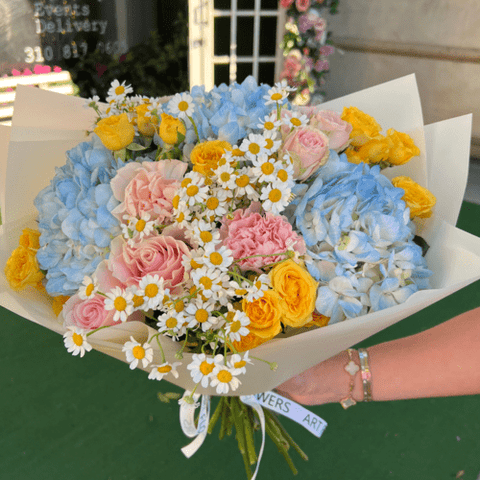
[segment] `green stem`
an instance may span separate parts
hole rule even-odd
[[[211,434],[223,410],[223,406],[224,398],[226,397],[220,397],[220,399],[216,409],[210,420],[208,428],[208,434]]]
[[[255,449],[253,429],[253,423],[252,425],[253,418],[250,414],[251,408],[244,404],[240,400],[239,404],[244,416],[244,426],[246,445],[251,465],[255,464],[257,461],[257,455]]]
[[[94,333],[98,332],[98,331],[103,329],[108,328],[111,326],[109,325],[105,326],[103,326],[96,329],[87,333],[86,336],[89,336],[93,334]]]
[[[294,475],[299,474],[293,462],[288,453],[287,448],[288,450],[288,445],[282,437],[278,437],[278,430],[273,425],[271,421],[266,421],[266,432],[270,437],[277,447],[279,451],[285,459],[291,470]]]
[[[194,128],[195,133],[197,138],[198,143],[200,143],[200,139],[196,124],[195,123],[192,117],[188,116],[190,117],[188,117],[192,124]]]
[[[231,399],[232,411],[234,419],[236,431],[236,435],[239,449],[242,455],[247,476],[248,479],[251,479],[252,473],[250,468],[251,462],[247,448],[244,427],[244,423],[240,417],[241,416],[241,412],[237,403],[239,400],[233,396]]]

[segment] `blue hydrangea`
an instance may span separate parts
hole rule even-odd
[[[297,186],[294,192],[297,196],[288,211],[291,222],[302,234],[307,246],[307,252],[312,260],[306,264],[309,272],[319,283],[316,305],[317,312],[331,317],[330,323],[336,322],[400,304],[419,289],[429,288],[428,278],[433,273],[428,269],[420,247],[413,242],[415,228],[410,219],[410,213],[403,200],[404,191],[393,186],[389,179],[382,174],[379,167],[362,163],[358,165],[350,163],[345,156],[331,151],[329,160],[316,174],[309,184]]]
[[[271,105],[266,105],[263,96],[267,94],[270,87],[263,84],[259,86],[253,77],[249,76],[241,84],[235,83],[229,86],[222,84],[213,88],[210,92],[205,92],[205,87],[193,87],[191,93],[195,109],[192,116],[198,131],[201,142],[211,138],[217,138],[227,141],[233,145],[250,133],[260,131],[257,125],[272,110]],[[197,138],[192,124],[187,119],[187,130],[185,142],[189,144],[196,142]]]
[[[46,291],[51,295],[72,295],[77,291],[85,275],[92,275],[98,265],[108,254],[111,238],[121,233],[119,221],[110,213],[119,203],[114,197],[110,186],[110,182],[117,170],[123,163],[114,159],[112,152],[105,148],[99,138],[95,134],[91,141],[81,143],[66,153],[67,161],[65,165],[56,169],[55,175],[50,184],[39,193],[34,202],[39,213],[38,226],[41,233],[40,240],[41,248],[36,255],[41,269],[47,270]]]

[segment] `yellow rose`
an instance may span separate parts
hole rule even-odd
[[[153,137],[155,133],[156,129],[155,127],[157,123],[157,118],[153,116],[147,118],[146,114],[148,111],[149,103],[145,103],[140,105],[135,108],[137,115],[137,125],[139,132],[143,135],[147,137]]]
[[[430,191],[416,183],[411,178],[404,176],[398,176],[392,179],[392,183],[396,188],[401,188],[405,191],[405,195],[402,198],[410,209],[410,217],[413,218],[417,216],[421,218],[429,218],[432,214],[432,210],[436,202],[436,198]]]
[[[37,251],[40,247],[39,239],[41,235],[39,231],[28,228],[25,228],[22,233],[20,237],[19,242],[20,246],[31,249]]]
[[[193,165],[193,170],[201,173],[207,176],[211,175],[212,171],[216,169],[222,156],[227,150],[231,152],[232,146],[228,141],[215,140],[213,141],[207,141],[196,145],[190,155],[190,159]]]
[[[271,339],[281,331],[281,326],[280,321],[283,314],[283,302],[280,296],[272,290],[265,290],[264,296],[252,302],[248,302],[245,298],[242,302],[242,308],[249,318],[251,323],[248,326],[251,333],[266,340]]]
[[[259,337],[254,334],[251,331],[248,335],[242,336],[240,341],[236,341],[232,342],[234,347],[237,352],[243,352],[255,348],[269,339]]]
[[[352,163],[359,164],[357,163],[363,162],[369,164],[377,164],[388,159],[390,151],[390,142],[383,136],[379,135],[377,138],[369,140],[357,149],[348,148],[346,152],[348,160]]]
[[[44,277],[43,273],[40,270],[37,262],[35,250],[21,245],[13,251],[5,266],[5,275],[12,289],[18,291],[30,285],[39,288],[43,287],[41,282]]]
[[[99,121],[94,131],[98,135],[105,147],[112,151],[117,151],[126,147],[132,143],[135,135],[135,127],[129,122],[127,114],[123,112],[123,114],[107,117]]]
[[[388,161],[391,165],[401,165],[406,163],[413,157],[420,155],[420,150],[414,143],[412,138],[408,134],[389,129],[387,132],[387,138],[391,141],[391,146]]]
[[[186,135],[186,129],[184,123],[180,120],[167,114],[163,113],[161,115],[161,121],[160,125],[159,134],[162,140],[166,143],[170,145],[175,145],[180,142],[178,142],[178,134]]]
[[[272,269],[269,274],[270,279],[273,290],[284,300],[284,312],[281,321],[285,324],[294,327],[301,327],[308,322],[312,320],[312,314],[315,308],[316,295],[318,284],[308,272],[305,268],[298,264],[294,260],[290,259],[279,264]]]
[[[52,308],[54,312],[54,314],[58,317],[62,311],[63,307],[63,305],[67,302],[70,297],[61,295],[53,297]]]
[[[350,134],[350,144],[354,146],[360,146],[365,143],[370,139],[380,134],[381,128],[374,118],[361,111],[356,107],[344,107],[341,117],[341,119],[351,124],[353,128]]]

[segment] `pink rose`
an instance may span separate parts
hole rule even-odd
[[[324,60],[320,59],[315,63],[314,68],[317,72],[328,71],[329,69],[329,64],[328,60]]]
[[[327,162],[329,155],[329,140],[326,134],[314,127],[308,125],[296,128],[287,135],[281,148],[278,157],[283,158],[285,154],[289,154],[294,166],[294,178],[301,181],[305,180],[317,170],[321,166]]]
[[[273,255],[276,253],[285,252],[290,246],[300,254],[304,254],[306,250],[304,240],[294,232],[291,225],[284,216],[278,216],[268,213],[264,216],[257,213],[244,212],[238,209],[234,214],[234,219],[229,221],[227,234],[223,242],[232,252],[235,260],[253,255],[271,255],[266,257],[254,257],[240,261],[238,265],[244,270],[253,270],[258,271],[261,267],[285,258]]]
[[[104,307],[104,297],[96,293],[92,298],[83,300],[77,295],[72,296],[65,304],[63,308],[64,324],[65,327],[74,326],[87,330],[94,330],[103,326],[111,326],[121,323],[121,321],[114,322],[113,318],[115,313],[114,310],[106,310]],[[129,316],[128,321],[141,321],[143,317],[141,312],[135,312]]]
[[[283,66],[283,70],[280,75],[280,80],[286,79],[291,84],[302,68],[302,63],[298,56],[294,54],[289,54],[285,59]]]
[[[293,4],[294,0],[280,0],[280,6],[283,8],[288,8]]]
[[[335,49],[332,45],[325,45],[320,48],[320,54],[324,56],[328,56],[334,53]]]
[[[350,134],[352,130],[352,125],[341,119],[341,115],[337,112],[326,110],[320,110],[310,117],[310,125],[319,129],[327,134],[329,138],[329,148],[336,150],[342,150],[348,143]]]
[[[299,11],[303,12],[307,11],[310,6],[310,0],[296,0],[296,6],[298,10]]]
[[[157,235],[129,245],[121,235],[112,240],[110,256],[108,260],[108,267],[114,277],[126,286],[137,285],[146,274],[157,275],[164,278],[166,288],[169,288],[172,294],[179,294],[183,290],[178,286],[183,282],[185,272],[182,262],[183,255],[188,254],[190,250],[185,243],[170,236],[162,235]]]
[[[149,213],[151,217],[161,223],[167,223],[171,220],[173,209],[172,202],[187,167],[187,163],[177,160],[162,160],[157,162],[145,161],[141,163],[132,162],[119,169],[111,184],[113,194],[121,203],[111,212],[122,222],[124,213],[139,217],[144,213]]]

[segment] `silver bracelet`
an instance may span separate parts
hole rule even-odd
[[[368,402],[372,401],[372,390],[371,379],[372,377],[369,365],[369,359],[367,349],[358,349],[359,356],[361,368],[361,375],[363,387],[363,392],[364,396],[363,401]]]

